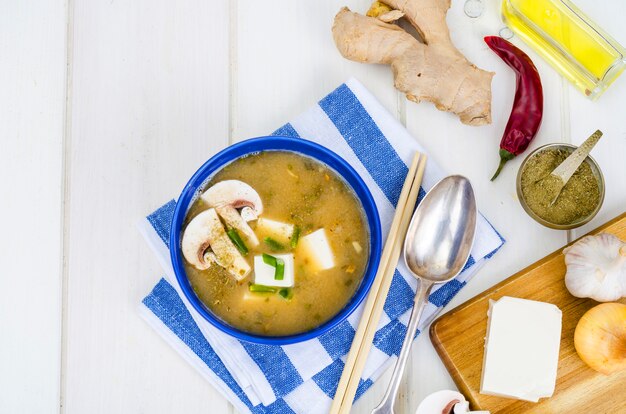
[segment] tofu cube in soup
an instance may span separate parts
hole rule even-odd
[[[280,280],[276,278],[276,267],[266,263],[262,255],[256,255],[254,258],[254,283],[258,285],[276,287],[294,287],[294,258],[293,254],[276,254],[270,256],[278,260],[282,260],[284,264],[284,271],[282,277]]]
[[[256,232],[262,240],[265,237],[270,237],[281,243],[289,243],[294,230],[294,225],[262,217],[257,220]]]
[[[298,245],[297,254],[301,254],[312,268],[317,271],[325,270],[333,268],[335,265],[335,258],[326,233],[325,229],[321,228],[301,238]]]

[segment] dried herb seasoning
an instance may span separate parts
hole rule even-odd
[[[560,148],[548,148],[538,153],[527,161],[521,176],[521,186],[522,194],[527,205],[536,215],[553,224],[565,225],[575,223],[590,215],[600,203],[600,185],[590,166],[587,162],[583,162],[565,186],[554,204],[551,205],[560,182],[558,177],[550,176],[550,173],[570,155],[571,151]]]

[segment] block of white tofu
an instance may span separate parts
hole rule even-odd
[[[324,228],[322,228],[300,238],[297,247],[297,253],[302,255],[305,261],[314,269],[318,271],[333,268],[335,265],[335,260],[334,255]]]
[[[562,312],[557,306],[547,303],[511,297],[503,297],[497,301],[490,304],[488,326],[483,364],[480,393],[484,394],[535,402],[542,398],[552,396],[555,388],[560,345]]]
[[[255,232],[261,239],[267,236],[272,238],[282,243],[289,243],[294,231],[294,225],[278,221],[260,217],[257,221]]]
[[[282,280],[276,280],[275,277],[276,268],[264,262],[262,255],[258,255],[254,257],[254,283],[259,285],[277,287],[294,287],[294,258],[293,254],[272,254],[275,258],[284,260],[284,272]]]

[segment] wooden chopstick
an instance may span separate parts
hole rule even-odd
[[[371,348],[373,339],[391,283],[406,233],[418,195],[426,163],[426,156],[416,151],[402,189],[388,236],[382,253],[378,271],[364,307],[363,313],[353,340],[335,396],[330,412],[332,414],[349,413],[367,357]]]
[[[400,222],[396,235],[391,239],[387,238],[387,244],[391,241],[392,247],[376,298],[376,301],[369,318],[365,332],[352,371],[348,385],[341,408],[339,412],[343,414],[350,412],[353,400],[357,390],[364,367],[372,345],[373,339],[377,329],[383,309],[391,284],[402,249],[406,233],[411,220],[421,184],[426,163],[426,155],[421,155],[419,161],[418,167],[404,208],[401,214]]]

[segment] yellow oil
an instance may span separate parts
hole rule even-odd
[[[626,61],[626,50],[598,27],[568,0],[502,0],[502,13],[505,23],[520,37],[534,49],[567,79],[586,95],[592,99],[596,99],[619,75],[624,69]]]

